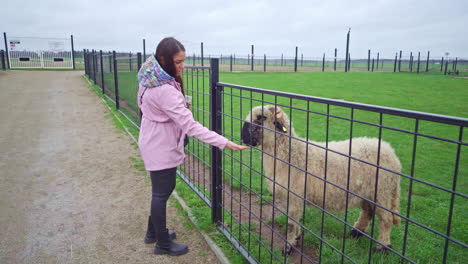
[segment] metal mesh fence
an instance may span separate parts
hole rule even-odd
[[[193,138],[185,149],[188,158],[178,171],[182,179],[212,208],[213,218],[219,229],[250,263],[461,263],[468,258],[466,231],[467,178],[468,166],[466,152],[468,144],[464,138],[468,124],[468,119],[423,113],[280,92],[218,82],[218,60],[211,60],[211,67],[187,67],[183,72],[186,95],[192,96],[192,111],[196,120],[234,142],[252,145],[251,151],[234,152],[226,149],[222,152]],[[92,77],[93,66],[89,66],[88,75]],[[135,72],[117,71],[118,75]]]

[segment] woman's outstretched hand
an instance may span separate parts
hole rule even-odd
[[[244,146],[236,144],[230,141],[228,141],[228,144],[227,142],[226,147],[232,150],[236,151],[241,150],[250,149],[250,147],[248,146]]]

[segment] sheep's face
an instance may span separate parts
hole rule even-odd
[[[260,106],[254,107],[251,111],[247,116],[242,130],[241,137],[244,143],[252,146],[263,145],[265,141],[270,142],[274,142],[270,139],[274,138],[275,131],[285,133],[288,131],[286,123],[290,124],[285,117],[283,111],[278,107],[270,105]]]

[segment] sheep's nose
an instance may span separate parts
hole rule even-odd
[[[253,137],[252,136],[252,132],[251,134],[252,129],[252,125],[250,123],[246,122],[245,121],[243,128],[241,132],[241,136],[243,143],[250,145],[256,146],[256,143]]]

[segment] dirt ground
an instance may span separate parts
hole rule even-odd
[[[150,198],[150,186],[146,177],[132,168],[130,157],[138,157],[138,152],[130,143],[130,139],[117,129],[106,114],[107,110],[98,97],[90,91],[82,77],[83,72],[69,71],[7,71],[0,74],[0,263],[219,263],[198,231],[183,224],[188,221],[173,205],[168,208],[168,226],[177,232],[179,242],[188,243],[190,250],[189,254],[178,257],[158,256],[152,255],[153,245],[143,244]]]

